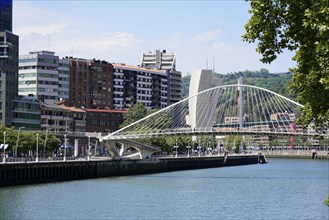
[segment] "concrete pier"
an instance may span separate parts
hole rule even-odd
[[[0,164],[0,186],[7,186],[25,184],[42,183],[60,181],[77,180],[82,179],[106,177],[142,174],[163,172],[217,167],[254,164],[258,164],[258,155],[244,155],[242,156],[228,156],[226,161],[224,160],[224,156],[212,157],[180,158],[168,158],[141,160],[110,160],[88,161],[47,162],[14,163]]]

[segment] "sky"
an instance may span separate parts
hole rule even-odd
[[[124,1],[101,0],[95,1],[89,0],[13,0],[13,33],[20,36],[20,55],[27,54],[31,51],[50,50],[60,57],[71,56],[80,58],[105,60],[112,63],[125,63],[131,65],[140,65],[143,52],[154,51],[158,49],[176,53],[176,69],[182,72],[184,76],[191,73],[193,69],[214,69],[219,73],[226,73],[247,70],[257,70],[265,68],[272,72],[286,72],[291,68],[295,66],[295,62],[291,60],[293,53],[286,51],[280,55],[278,59],[269,65],[259,62],[261,56],[255,52],[256,45],[242,41],[241,37],[244,32],[244,26],[250,17],[248,12],[250,8],[249,3],[243,0],[183,1]]]

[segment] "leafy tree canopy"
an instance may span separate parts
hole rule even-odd
[[[134,122],[147,116],[148,110],[144,105],[143,103],[139,102],[137,102],[137,103],[129,107],[127,111],[123,116],[123,122],[121,125],[121,127],[124,127]]]
[[[282,53],[284,49],[295,51],[295,55],[293,58],[297,63],[296,67],[290,70],[293,74],[293,80],[290,86],[298,96],[298,101],[305,105],[301,119],[302,124],[307,124],[313,120],[317,123],[329,120],[329,35],[329,4],[328,0],[311,0],[307,1],[293,0],[250,0],[251,8],[250,13],[251,17],[245,26],[246,33],[242,36],[244,40],[250,43],[257,42],[257,50],[262,56],[261,62],[270,63],[277,58],[278,54]]]

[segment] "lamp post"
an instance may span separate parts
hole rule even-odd
[[[177,150],[179,147],[177,144],[177,138],[176,141],[176,145],[174,147],[176,150],[176,152],[175,156],[177,159],[178,155],[178,151]]]
[[[15,152],[14,156],[16,156],[17,158],[18,145],[19,142],[21,129],[24,129],[26,127],[19,127],[17,140],[16,143]]]
[[[88,144],[87,155],[88,153],[87,158],[89,162],[90,159],[90,136],[88,136]]]
[[[66,138],[66,134],[64,134],[64,154],[63,161],[66,161],[66,149],[67,145],[66,147],[67,142]]]
[[[198,148],[198,153],[200,158],[201,156],[201,150],[202,148],[200,144],[200,140],[199,139],[197,150]]]
[[[4,138],[4,146],[3,144],[4,152],[3,159],[3,163],[6,163],[6,155],[5,151],[6,147],[6,132],[5,131],[3,132]]]
[[[49,130],[53,129],[50,127],[49,126],[46,130],[46,135],[44,144],[43,155],[46,156],[46,146],[48,135]]]
[[[36,147],[36,162],[40,161],[39,160],[38,149],[38,143],[39,145],[38,141],[39,133],[37,133],[36,136],[37,136]]]
[[[187,146],[185,147],[189,150],[188,151],[187,157],[190,157],[189,151],[191,147],[192,146]]]

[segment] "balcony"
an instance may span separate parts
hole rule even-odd
[[[10,57],[8,52],[0,52],[0,58],[12,58]]]

